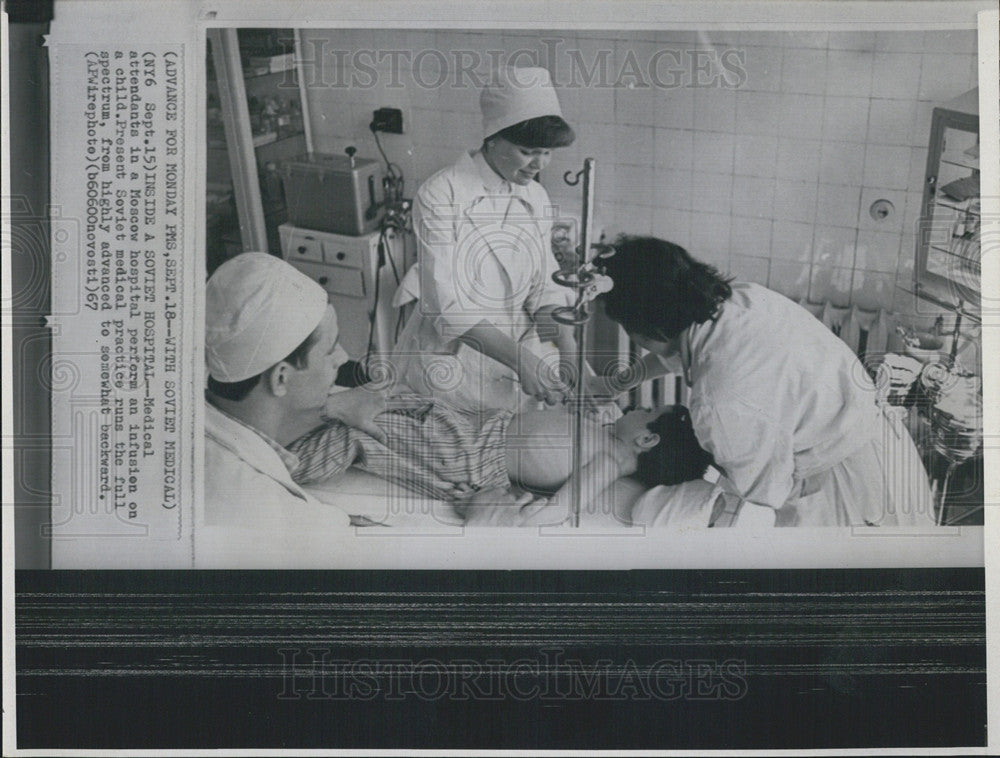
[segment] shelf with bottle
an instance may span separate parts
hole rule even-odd
[[[255,147],[304,133],[304,122],[298,97],[282,97],[275,95],[265,97],[249,96],[248,107],[251,131]]]

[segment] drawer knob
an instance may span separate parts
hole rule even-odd
[[[346,257],[346,253],[342,251],[340,251],[336,253],[336,259],[340,261],[344,260]]]
[[[305,255],[308,251],[307,247],[303,245],[304,246],[299,246],[297,249],[299,254]]]
[[[329,283],[329,278],[326,276],[322,276],[318,278],[318,282],[321,286],[325,286]]]

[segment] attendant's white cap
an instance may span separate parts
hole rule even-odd
[[[483,139],[487,138],[506,128],[524,121],[544,116],[562,116],[559,102],[548,71],[544,68],[530,67],[520,68],[508,67],[499,69],[481,92],[480,105],[483,118]]]
[[[257,375],[286,358],[319,326],[327,310],[327,294],[321,286],[281,259],[265,253],[249,252],[239,255],[222,264],[209,279],[206,288],[206,361],[208,372],[215,380],[228,383],[241,381]]]

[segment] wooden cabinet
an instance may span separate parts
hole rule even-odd
[[[921,215],[916,249],[915,290],[920,297],[977,319],[980,305],[980,195],[978,89],[974,89],[947,103],[933,109]]]

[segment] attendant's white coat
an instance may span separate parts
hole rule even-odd
[[[874,385],[852,350],[806,310],[781,295],[756,284],[733,283],[733,293],[716,320],[690,326],[681,336],[681,360],[690,389],[689,405],[694,430],[702,446],[711,453],[735,492],[747,501],[776,509],[778,525],[908,525],[932,523],[931,496],[926,474],[910,436],[891,410],[877,406]]]
[[[205,477],[204,520],[206,524],[259,525],[263,522],[273,522],[277,534],[288,530],[288,524],[320,523],[326,526],[349,526],[350,519],[347,513],[331,505],[323,504],[305,491],[292,480],[289,469],[297,460],[294,455],[286,451],[280,455],[275,443],[269,442],[258,432],[219,410],[210,403],[206,403],[205,428]]]
[[[418,271],[407,274],[407,289],[412,292],[414,279],[419,280],[419,299],[394,352],[399,376],[417,393],[446,399],[455,407],[471,410],[502,409],[516,411],[532,400],[521,389],[516,372],[461,342],[458,337],[485,320],[515,341],[528,343],[536,353],[544,354],[533,328],[535,314],[545,306],[570,304],[572,292],[552,282],[551,275],[558,268],[551,249],[551,222],[557,214],[544,188],[534,181],[523,187],[506,181],[490,168],[480,152],[464,154],[456,164],[433,175],[421,187],[414,202],[414,227],[418,242]]]

